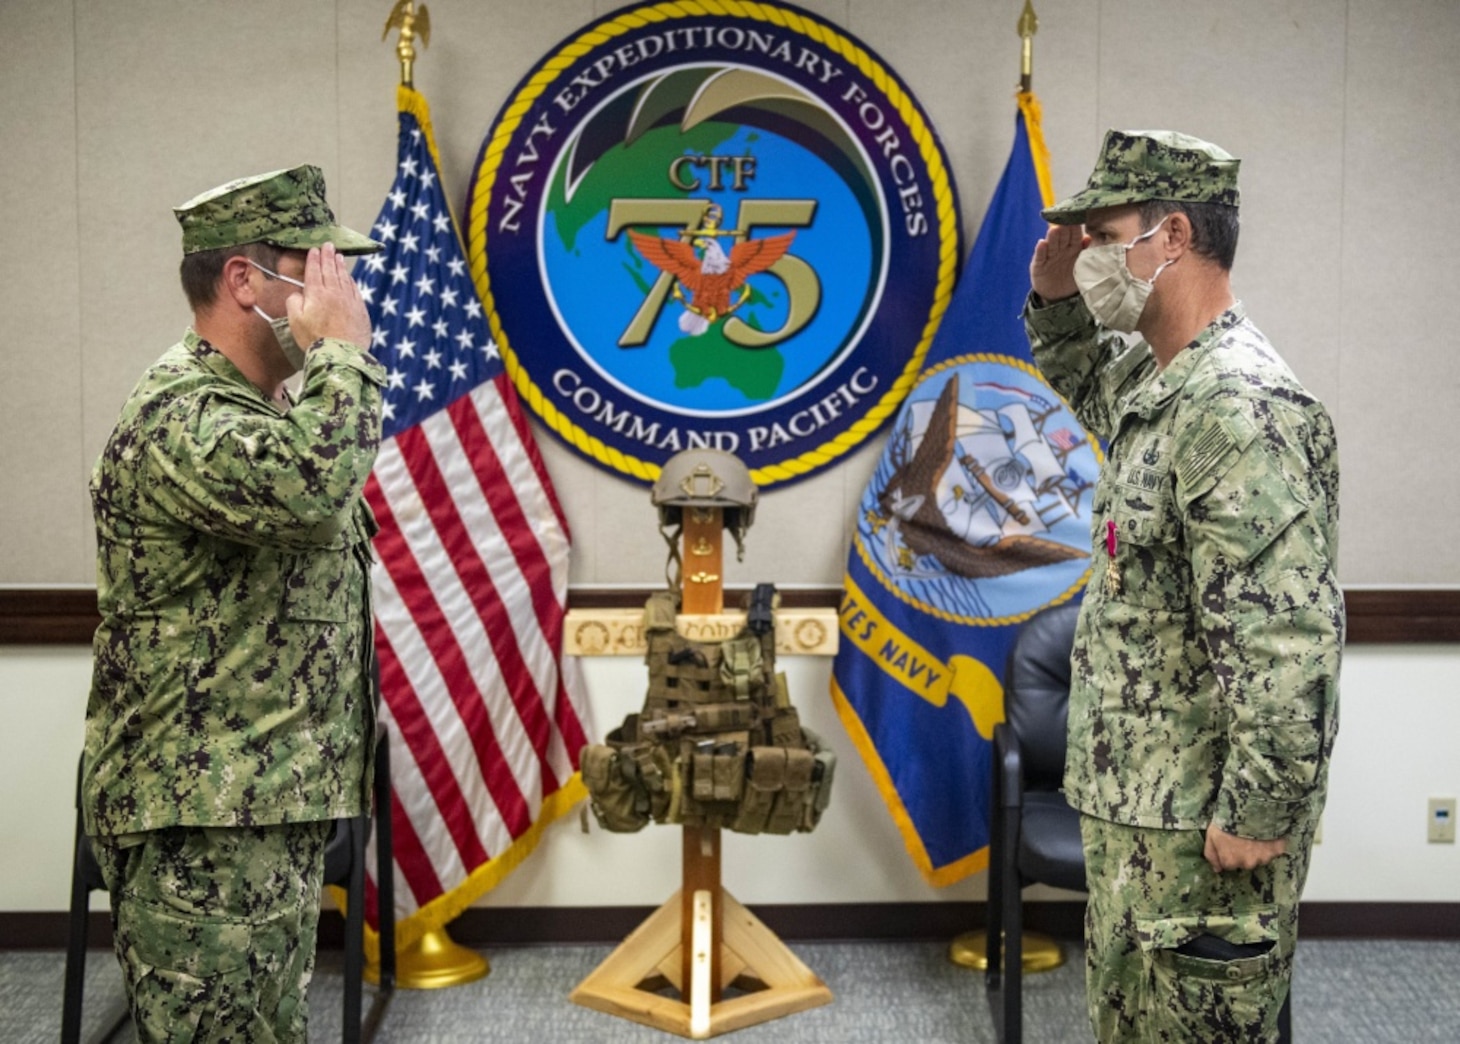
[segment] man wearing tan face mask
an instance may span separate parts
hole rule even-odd
[[[130,395],[93,471],[91,489],[98,539],[98,627],[87,716],[82,798],[85,823],[110,893],[114,937],[138,1040],[305,1041],[325,846],[333,821],[366,809],[375,721],[369,574],[374,520],[361,495],[378,449],[383,368],[369,353],[371,321],[343,257],[380,248],[370,238],[334,223],[318,167],[303,166],[228,183],[175,208],[182,231],[181,277],[194,317],[182,340],[147,369]],[[303,367],[302,381],[291,399],[283,382]]]
[[[1290,980],[1301,896],[1338,723],[1337,685],[1345,610],[1337,579],[1338,464],[1334,429],[1324,406],[1302,387],[1232,294],[1230,277],[1238,231],[1237,159],[1208,142],[1170,131],[1110,131],[1086,189],[1043,213],[1053,227],[1035,249],[1025,321],[1037,363],[1089,431],[1109,441],[1095,497],[1094,563],[1074,642],[1065,794],[1081,812],[1090,898],[1086,925],[1087,997],[1099,1041],[1274,1040]]]

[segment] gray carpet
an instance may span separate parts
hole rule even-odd
[[[832,988],[834,1003],[726,1035],[737,1044],[853,1044],[977,1042],[993,1040],[981,977],[948,963],[945,944],[931,943],[793,944],[794,951]],[[569,1003],[566,994],[610,953],[607,945],[501,948],[489,954],[493,973],[479,982],[444,990],[396,992],[376,1039],[381,1044],[450,1044],[491,1041],[543,1044],[624,1044],[681,1039]],[[1294,992],[1294,1037],[1305,1044],[1416,1044],[1429,1041],[1460,1042],[1460,941],[1432,942],[1313,940],[1300,945]],[[53,1042],[59,1033],[63,955],[55,952],[0,951],[0,1039],[8,1044]],[[1082,969],[1075,953],[1064,967],[1026,980],[1026,1042],[1056,1044],[1090,1040],[1083,1016]],[[342,984],[340,955],[323,953],[311,992],[311,1043],[340,1039]],[[93,951],[88,962],[85,1041],[92,1041],[108,1015],[122,1004],[121,976],[109,952]],[[133,1041],[129,1026],[114,1037],[119,1044]]]

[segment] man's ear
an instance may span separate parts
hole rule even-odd
[[[241,309],[250,310],[257,304],[257,295],[252,277],[253,267],[243,255],[235,255],[225,261],[220,278],[220,298],[225,295],[234,301]]]
[[[1193,229],[1188,215],[1181,211],[1175,211],[1168,216],[1163,227],[1162,245],[1172,259],[1192,249]]]

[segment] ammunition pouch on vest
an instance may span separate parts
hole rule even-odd
[[[605,744],[585,746],[580,760],[595,817],[606,830],[636,832],[649,821],[729,828],[740,833],[784,833],[812,831],[829,802],[836,757],[813,732],[802,727],[789,698],[784,676],[775,671],[773,587],[763,583],[754,590],[745,629],[719,644],[692,642],[676,632],[677,597],[671,591],[651,595],[645,611],[649,688],[644,707],[607,736]]]

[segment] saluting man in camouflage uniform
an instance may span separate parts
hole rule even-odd
[[[1026,324],[1037,362],[1089,430],[1110,441],[1095,495],[1094,573],[1086,594],[1074,645],[1065,794],[1081,814],[1090,898],[1086,922],[1087,994],[1093,1026],[1100,1041],[1272,1041],[1290,980],[1301,894],[1337,726],[1337,684],[1345,612],[1337,578],[1338,467],[1333,426],[1323,406],[1301,385],[1232,295],[1229,277],[1238,233],[1237,160],[1212,144],[1174,132],[1109,132],[1088,188],[1043,213],[1053,226],[1033,254]]]
[[[319,169],[307,166],[231,182],[176,208],[183,232],[182,283],[195,317],[191,329],[145,373],[133,391],[94,470],[91,487],[98,538],[98,593],[102,622],[94,641],[94,676],[87,713],[83,793],[85,820],[110,890],[116,945],[140,1041],[304,1041],[326,840],[333,820],[364,810],[374,726],[368,574],[374,522],[360,495],[378,449],[383,368],[369,354],[371,323],[342,255],[374,251],[377,243],[334,222]],[[283,382],[302,367],[302,385],[292,402]]]

